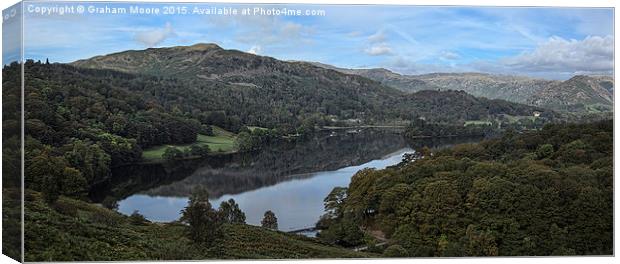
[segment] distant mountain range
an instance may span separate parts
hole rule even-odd
[[[361,69],[347,69],[316,62],[308,62],[317,66],[342,72],[366,77],[405,92],[410,93],[426,90],[462,90],[475,96],[493,99],[499,99],[559,110],[580,111],[608,111],[613,110],[613,99],[614,81],[612,76],[590,76],[578,75],[566,81],[545,80],[519,76],[486,74],[482,73],[436,73],[420,75],[402,75],[383,68]]]

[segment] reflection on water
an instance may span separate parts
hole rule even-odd
[[[319,134],[309,139],[277,144],[267,147],[259,153],[226,155],[208,158],[204,160],[184,161],[177,164],[165,166],[157,164],[128,166],[115,170],[112,181],[104,183],[91,194],[92,198],[100,200],[104,197],[117,197],[120,213],[131,214],[135,209],[152,221],[170,221],[177,220],[181,211],[187,204],[188,197],[192,189],[199,185],[207,188],[212,196],[212,202],[215,207],[219,206],[220,202],[231,198],[235,199],[245,213],[249,224],[259,225],[265,211],[273,210],[278,218],[280,230],[286,231],[313,226],[323,212],[323,199],[335,186],[348,186],[351,176],[360,170],[367,167],[381,169],[401,162],[403,153],[412,152],[414,148],[424,146],[435,147],[447,145],[464,140],[421,140],[407,143],[397,131],[368,129],[357,133],[345,132]]]
[[[241,209],[246,213],[248,224],[259,225],[265,211],[271,210],[277,215],[280,230],[286,231],[306,228],[314,225],[323,211],[323,198],[327,196],[332,189],[337,186],[348,186],[351,176],[360,170],[367,167],[381,169],[399,163],[402,159],[402,155],[413,150],[409,148],[404,148],[382,159],[373,160],[362,165],[345,167],[338,170],[310,173],[304,178],[286,181],[270,186],[232,195],[228,194],[211,200],[215,207],[223,201],[233,198],[239,204]],[[149,219],[155,221],[173,221],[180,217],[179,213],[188,203],[188,197],[176,197],[150,196],[146,194],[138,194],[129,197],[119,203],[119,211],[128,215],[134,210],[138,210]]]

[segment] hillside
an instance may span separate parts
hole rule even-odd
[[[560,83],[555,83],[546,87],[530,98],[528,103],[535,105],[545,105],[557,109],[571,110],[576,108],[580,108],[586,111],[613,111],[613,91],[614,81],[612,77],[606,76],[587,76],[579,75]]]
[[[476,97],[463,91],[447,90],[449,91],[438,91],[424,90],[410,94],[404,96],[406,104],[402,106],[413,113],[416,118],[422,118],[428,121],[435,122],[452,122],[458,124],[463,121],[472,120],[484,120],[491,119],[499,115],[522,116],[533,116],[535,111],[542,113],[541,117],[552,119],[558,115],[551,111],[542,108],[513,103],[504,100],[496,99],[489,99],[481,97]]]
[[[196,111],[198,104],[201,111],[224,111],[228,115],[237,117],[244,124],[270,128],[279,127],[291,131],[301,125],[304,120],[326,120],[329,115],[341,120],[352,119],[361,119],[367,123],[382,122],[395,116],[389,114],[389,107],[402,93],[394,89],[383,86],[376,82],[362,77],[347,75],[302,63],[292,63],[280,61],[273,58],[255,55],[234,50],[225,50],[213,44],[198,44],[194,46],[150,49],[139,51],[129,51],[102,56],[76,62],[71,64],[80,68],[105,69],[169,79],[173,78],[182,88],[160,96],[184,101],[176,106],[187,112]]]
[[[443,118],[452,121],[464,121],[463,116],[480,114],[479,109],[492,109],[487,114],[501,114],[502,108],[488,105],[508,103],[478,99],[452,93],[416,93],[409,95],[366,78],[355,75],[345,74],[303,62],[287,62],[233,50],[226,50],[214,44],[197,44],[189,47],[180,47],[149,49],[142,51],[127,51],[78,61],[72,64],[82,68],[105,69],[177,79],[188,84],[194,98],[208,97],[201,101],[208,100],[226,112],[238,115],[242,123],[259,125],[265,127],[273,127],[283,122],[288,122],[295,126],[300,125],[305,117],[312,115],[316,118],[325,120],[329,116],[334,116],[341,120],[359,120],[368,124],[399,120],[408,120],[421,116],[429,116],[427,98],[436,103],[453,103],[446,105],[434,105],[433,110],[442,109]],[[543,110],[514,104],[510,108],[518,109],[519,115],[531,115],[533,111]],[[236,98],[236,103],[220,97],[224,94]],[[428,97],[444,97],[449,98],[441,102]],[[214,86],[223,93],[213,94]],[[266,111],[269,115],[259,116]],[[238,93],[242,93],[240,99]]]
[[[481,73],[437,73],[418,75],[402,75],[382,68],[366,69],[344,69],[325,64],[313,62],[309,64],[349,74],[363,76],[407,93],[411,93],[423,90],[462,90],[475,96],[493,99],[499,99],[559,110],[584,111],[591,110],[590,105],[601,111],[610,110],[613,105],[613,92],[614,82],[612,76],[576,76],[566,81],[557,81],[507,75],[497,75]]]
[[[310,63],[319,66],[350,74],[363,76],[378,81],[385,85],[395,88],[404,92],[411,93],[424,90],[462,90],[475,96],[493,99],[501,99],[513,102],[522,103],[527,103],[527,99],[541,89],[555,81],[542,80],[524,77],[504,75],[494,75],[482,73],[436,73],[420,75],[402,75],[383,68],[363,69],[345,69],[319,63]]]
[[[314,239],[242,224],[228,224],[224,226],[224,235],[213,248],[204,248],[185,237],[187,227],[179,223],[151,223],[132,218],[96,205],[64,197],[62,197],[51,206],[43,201],[39,192],[26,191],[25,224],[25,260],[29,262],[50,261],[106,261],[155,260],[242,259],[314,258],[343,258],[352,257],[359,258],[372,256],[365,253],[359,253],[339,247],[328,245]]]

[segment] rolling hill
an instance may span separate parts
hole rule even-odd
[[[157,76],[163,78],[174,78],[185,85],[189,93],[182,95],[185,102],[199,100],[188,105],[200,104],[211,106],[209,110],[223,110],[239,117],[243,124],[274,127],[284,122],[296,127],[311,116],[321,119],[358,120],[366,124],[374,124],[398,120],[410,120],[415,117],[426,116],[444,121],[463,121],[476,116],[503,114],[507,111],[517,115],[531,115],[535,111],[545,112],[540,108],[508,103],[500,100],[490,100],[453,92],[438,92],[406,93],[372,80],[383,74],[376,74],[370,77],[343,73],[304,62],[281,61],[270,57],[256,55],[234,50],[226,50],[214,44],[198,44],[191,46],[163,48],[155,48],[139,51],[128,51],[77,61],[71,65],[82,68],[111,70],[134,74]],[[433,109],[434,115],[428,110]],[[443,115],[437,115],[439,110]]]
[[[497,75],[482,73],[437,73],[418,75],[402,75],[382,68],[364,69],[346,69],[320,63],[311,62],[310,64],[350,74],[363,76],[407,93],[412,93],[424,90],[462,90],[475,96],[493,99],[501,99],[513,102],[560,110],[581,111],[607,111],[612,110],[614,79],[609,76],[589,76],[579,75],[565,81],[559,81],[507,75]]]

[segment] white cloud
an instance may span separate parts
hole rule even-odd
[[[253,54],[260,54],[261,50],[262,52],[262,47],[259,45],[255,45],[251,47],[247,52]]]
[[[440,59],[445,60],[456,60],[460,58],[461,56],[457,53],[449,51],[443,51],[442,53],[441,51]]]
[[[383,30],[381,30],[370,36],[366,39],[371,43],[378,43],[383,42],[387,39],[386,38],[385,34]]]
[[[537,46],[534,50],[522,53],[519,55],[501,60],[500,63],[509,68],[516,71],[529,72],[545,72],[568,73],[586,72],[603,74],[612,72],[614,67],[613,60],[613,44],[614,40],[612,36],[590,36],[580,40],[571,39],[569,40],[556,36],[550,38],[545,42]]]
[[[387,55],[392,54],[392,50],[390,46],[388,44],[384,43],[381,43],[374,45],[364,50],[365,53],[369,55],[374,56]]]
[[[168,38],[176,35],[170,23],[166,23],[166,24],[163,28],[159,28],[138,32],[134,35],[134,40],[147,47],[152,47],[156,46]]]

